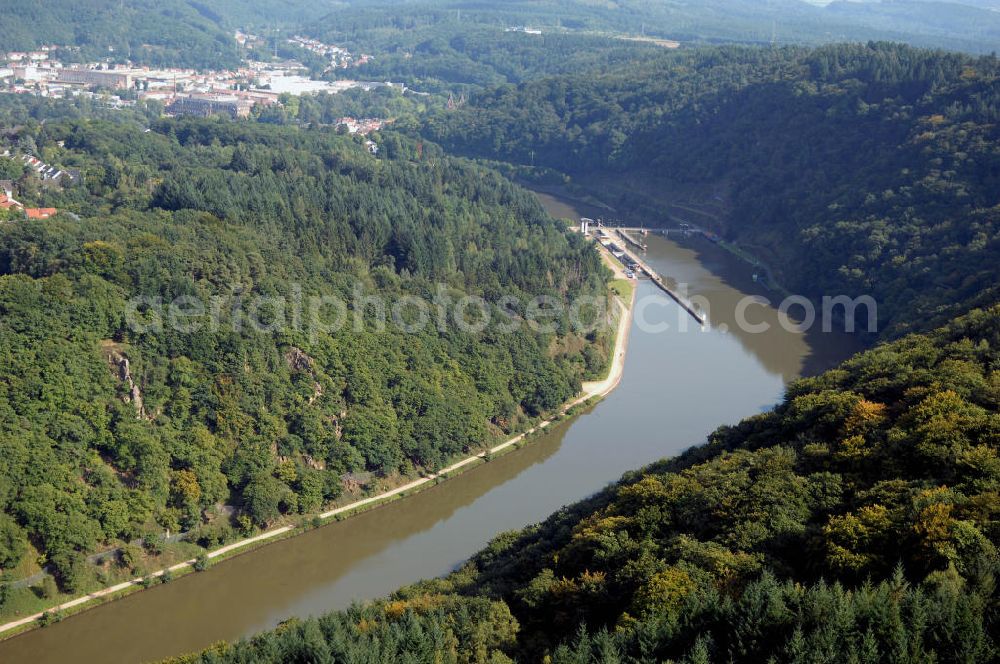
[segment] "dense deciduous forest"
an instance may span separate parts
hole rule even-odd
[[[795,0],[777,0],[764,4],[750,0],[705,0],[695,3],[666,0],[617,0],[613,2],[595,2],[587,0],[508,0],[501,3],[461,0],[423,0],[400,3],[389,0],[350,0],[308,27],[312,34],[370,49],[377,46],[380,51],[433,39],[447,40],[480,28],[530,27],[548,34],[567,32],[580,35],[593,33],[658,37],[693,43],[819,44],[839,41],[896,40],[923,46],[986,53],[993,51],[1000,35],[1000,18],[986,0],[964,0],[930,3],[919,0],[897,0],[891,3],[835,2],[826,6]]]
[[[215,17],[206,16],[187,3],[179,1],[155,2],[144,0],[125,4],[114,0],[81,0],[77,2],[25,2],[18,0],[4,0],[0,5],[4,28],[0,37],[0,51],[28,50],[45,45],[68,47],[58,55],[66,61],[91,61],[108,57],[124,60],[131,59],[149,64],[223,68],[237,65],[239,60],[235,42]]]
[[[534,198],[497,174],[395,136],[380,138],[377,158],[359,140],[328,129],[298,130],[257,123],[161,120],[147,130],[133,122],[67,120],[27,124],[18,129],[13,149],[30,149],[52,163],[81,169],[84,183],[70,188],[43,186],[26,174],[19,180],[19,199],[63,210],[51,219],[0,224],[0,501],[0,568],[12,568],[33,549],[67,591],[87,587],[83,554],[144,535],[194,529],[193,540],[213,544],[233,529],[267,525],[284,514],[310,513],[339,494],[349,473],[412,474],[495,440],[578,392],[581,379],[605,366],[609,332],[578,333],[563,314],[553,330],[503,332],[504,321],[522,316],[529,298],[542,294],[563,301],[579,295],[604,293],[604,271],[593,248],[547,216]],[[435,321],[412,333],[395,324],[380,325],[380,310],[362,297],[435,299],[441,293],[455,301],[466,295],[484,296],[494,307],[502,295],[519,299],[506,318],[496,315],[484,330]],[[311,324],[307,308],[294,323],[294,302],[332,296],[351,306],[350,324],[328,332]],[[162,306],[180,297],[217,307],[219,324],[171,325]],[[284,298],[284,309],[266,304],[249,324],[252,303],[258,298]],[[128,304],[136,295],[145,298],[137,311]]]
[[[387,51],[364,72],[470,93],[470,103],[373,135],[379,152],[321,125],[364,102],[351,96],[292,101],[249,122],[160,120],[155,105],[113,118],[82,103],[0,104],[11,148],[84,173],[82,186],[42,187],[14,163],[2,165],[24,202],[63,209],[53,219],[0,226],[0,569],[38,556],[68,592],[88,588],[86,552],[184,528],[202,545],[317,508],[364,475],[396,476],[433,469],[559,405],[606,363],[607,335],[578,333],[561,317],[554,332],[380,329],[374,322],[314,336],[294,326],[261,333],[234,325],[239,304],[261,297],[376,295],[433,299],[438,283],[451,295],[571,297],[603,293],[605,275],[593,250],[545,215],[533,198],[490,169],[448,156],[446,151],[566,174],[627,214],[655,216],[662,190],[693,204],[702,224],[762,256],[784,286],[806,294],[875,295],[885,343],[820,376],[796,382],[776,409],[715,432],[705,445],[626,476],[620,483],[525,530],[502,534],[460,570],[346,611],[289,623],[252,639],[178,659],[183,662],[390,661],[686,661],[970,662],[996,660],[1000,469],[1000,309],[996,308],[1000,246],[998,61],[879,43],[819,48],[724,48],[675,52],[593,36],[509,34],[481,25],[497,8],[462,3],[478,25],[459,38],[451,5],[390,13],[364,3],[315,28],[315,34],[379,45]],[[129,326],[129,298],[223,297],[223,326],[190,332]],[[387,94],[378,101],[388,113],[408,115],[427,106]],[[218,58],[209,26],[202,41],[180,44],[196,57]],[[635,14],[627,26],[583,22],[563,28],[634,30]],[[537,3],[538,17],[563,3]]]
[[[104,59],[216,69],[237,65],[239,55],[231,32],[238,27],[254,27],[263,32],[276,29],[296,30],[379,54],[379,58],[362,72],[400,78],[483,84],[510,80],[530,69],[518,47],[501,31],[508,26],[535,26],[550,34],[544,39],[525,39],[524,44],[559,40],[558,32],[581,40],[594,33],[644,35],[696,43],[810,43],[878,39],[904,40],[917,45],[984,53],[992,52],[1000,36],[1000,17],[988,6],[978,6],[976,0],[931,3],[920,0],[899,0],[889,3],[835,2],[825,7],[795,0],[774,1],[765,5],[749,0],[715,0],[691,3],[656,0],[619,0],[611,4],[576,0],[520,0],[497,3],[440,0],[400,3],[383,0],[219,0],[131,0],[126,3],[119,0],[1,0],[4,29],[0,37],[0,52],[56,45],[67,47],[59,56],[68,61]],[[501,39],[512,51],[508,57],[463,43],[463,34],[482,33],[475,41]],[[559,48],[571,47],[578,58],[589,59],[593,56],[566,41]],[[405,54],[419,55],[412,62]]]
[[[29,50],[47,45],[65,47],[57,53],[65,61],[90,61],[107,58],[122,62],[129,60],[148,65],[220,69],[238,66],[240,59],[232,31],[238,26],[257,25],[273,28],[278,25],[287,26],[326,14],[336,5],[331,1],[305,2],[301,0],[160,0],[156,2],[148,0],[73,0],[0,0],[0,14],[4,17],[0,40],[0,52]]]
[[[414,29],[391,30],[384,38],[366,46],[378,54],[372,61],[355,69],[336,71],[332,75],[354,78],[401,81],[422,91],[456,93],[509,83],[518,83],[548,75],[564,74],[598,67],[629,66],[662,50],[661,46],[626,41],[613,37],[559,32],[541,35],[505,31],[491,26],[446,23],[440,25],[436,23]],[[373,33],[365,29],[366,45]],[[344,24],[338,20],[335,25],[342,29]],[[325,38],[332,39],[341,37],[335,34]]]
[[[282,98],[282,103],[265,108],[256,107],[253,112],[254,117],[262,122],[280,124],[315,125],[334,125],[344,116],[359,118],[372,117],[403,121],[404,126],[412,126],[416,121],[416,117],[430,108],[446,106],[446,99],[439,96],[417,96],[404,93],[395,87],[384,86],[368,91],[358,88],[334,94],[322,93],[315,95]]]
[[[530,662],[549,654],[554,662],[608,661],[949,662],[992,661],[997,655],[998,490],[1000,486],[998,356],[1000,345],[1000,308],[976,311],[932,333],[909,336],[854,357],[832,371],[793,384],[777,409],[715,432],[706,445],[634,473],[588,501],[566,508],[539,525],[502,535],[453,575],[404,588],[388,599],[316,619],[290,621],[277,630],[174,662],[367,661],[372,651],[390,659],[404,655],[418,661],[496,662],[519,656]]]
[[[885,44],[780,49],[726,48],[664,54],[627,66],[547,78],[476,94],[469,106],[427,117],[422,131],[450,150],[527,165],[544,166],[567,173],[638,223],[676,225],[676,216],[664,211],[678,198],[687,198],[707,214],[677,214],[744,245],[770,265],[786,288],[813,296],[871,294],[879,303],[880,327],[891,334],[938,325],[978,303],[990,303],[996,298],[1000,249],[1000,124],[1000,65],[995,57],[974,58]]]
[[[470,107],[435,114],[419,129],[454,151],[559,170],[589,185],[624,174],[637,181],[668,182],[673,190],[725,196],[729,211],[714,230],[764,249],[787,281],[812,293],[872,293],[879,297],[886,335],[897,337],[819,376],[794,382],[778,408],[715,432],[706,444],[625,477],[620,483],[525,530],[502,534],[456,573],[401,589],[388,598],[309,620],[290,620],[276,630],[173,662],[365,661],[375,658],[457,662],[546,661],[972,662],[996,659],[998,543],[1000,310],[997,306],[997,61],[875,44],[806,50],[721,49],[655,57],[636,68],[554,77],[476,95]],[[978,304],[985,305],[930,332],[928,328]]]

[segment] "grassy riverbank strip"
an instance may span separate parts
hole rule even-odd
[[[537,435],[553,424],[574,416],[588,403],[597,401],[617,387],[622,377],[634,302],[634,288],[626,300],[616,299],[620,309],[608,374],[604,380],[584,383],[581,395],[565,404],[558,412],[527,430],[483,452],[466,457],[435,473],[429,474],[387,491],[301,519],[297,524],[284,525],[223,546],[195,558],[182,561],[165,568],[88,593],[36,613],[0,625],[0,640],[12,637],[36,627],[59,621],[72,615],[195,571],[209,564],[252,551],[261,546],[282,540],[334,521],[339,521],[397,500],[456,476],[464,471],[519,448],[529,439]],[[618,293],[624,295],[620,289],[613,289]]]

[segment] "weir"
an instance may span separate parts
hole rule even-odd
[[[622,250],[639,268],[655,284],[700,324],[704,326],[707,322],[707,316],[702,312],[689,300],[668,285],[661,275],[660,275],[644,261],[627,248],[622,246]],[[618,234],[626,243],[637,244],[623,229],[618,229]]]
[[[856,352],[862,346],[854,336],[837,333],[814,338],[782,329],[775,309],[761,307],[756,313],[771,324],[766,334],[742,332],[732,317],[735,304],[749,292],[733,285],[753,286],[741,261],[716,246],[705,246],[697,253],[658,238],[650,238],[646,263],[690,286],[691,292],[710,300],[713,322],[729,325],[730,332],[682,333],[675,325],[664,331],[651,331],[633,321],[621,385],[587,413],[553,425],[516,453],[501,455],[445,482],[353,517],[255,550],[199,573],[184,576],[0,643],[0,662],[30,662],[34,664],[131,664],[138,661],[157,661],[272,628],[292,616],[317,615],[391,593],[409,583],[449,573],[489,544],[496,534],[538,523],[566,505],[590,496],[629,471],[677,454],[702,441],[722,423],[734,423],[781,400],[787,382],[800,376],[806,366],[812,374]],[[672,303],[649,310],[650,322],[673,322],[679,314]],[[655,293],[652,279],[636,283],[637,298]],[[699,256],[711,257],[709,269]]]
[[[707,324],[707,317],[702,313],[687,299],[668,286],[661,276],[648,266],[640,261],[636,261],[642,270],[650,279],[654,283],[669,296],[701,325]]]

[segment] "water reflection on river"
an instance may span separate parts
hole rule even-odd
[[[591,411],[535,440],[531,445],[410,498],[231,560],[200,574],[191,575],[0,644],[0,662],[132,662],[153,660],[205,647],[216,641],[236,638],[270,627],[289,616],[314,614],[345,606],[355,600],[381,596],[404,584],[447,572],[500,532],[540,520],[561,506],[587,496],[630,470],[699,443],[717,426],[761,411],[780,399],[785,382],[803,373],[819,371],[855,351],[859,344],[847,335],[804,335],[786,332],[778,324],[775,311],[756,307],[747,315],[754,322],[771,322],[771,331],[753,336],[735,326],[734,304],[755,290],[748,268],[707,241],[687,241],[684,246],[659,238],[651,238],[646,260],[663,274],[687,285],[691,294],[709,298],[713,325],[703,331],[693,322],[681,333],[679,308],[648,281],[639,283],[638,297],[658,298],[644,311],[649,324],[668,323],[670,330],[653,334],[633,327],[622,385]]]

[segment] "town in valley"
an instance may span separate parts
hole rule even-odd
[[[73,52],[71,48],[49,45],[34,50],[0,53],[0,93],[36,96],[55,99],[88,99],[108,109],[132,108],[143,102],[159,103],[165,116],[220,117],[234,119],[250,118],[257,112],[286,103],[290,98],[310,94],[335,94],[352,89],[372,90],[383,86],[408,91],[404,86],[386,82],[361,81],[352,79],[316,80],[309,78],[307,68],[296,60],[278,60],[267,62],[246,59],[239,69],[203,71],[173,67],[156,68],[116,62],[112,56],[102,62],[80,63],[63,62],[60,54]],[[19,184],[30,178],[32,188],[70,187],[83,183],[80,170],[53,165],[44,161],[31,146],[4,143],[0,138],[0,159],[11,161],[18,176],[0,180],[0,223],[22,219],[48,219],[60,211],[54,207],[34,207],[21,200]],[[326,58],[329,64],[325,73],[357,67],[371,61],[371,55],[354,56],[347,49],[302,36],[292,36],[285,41],[292,46]],[[340,131],[366,137],[384,127],[390,120],[380,118],[344,116],[333,123]],[[241,49],[267,47],[265,38],[237,31],[234,38]],[[372,155],[379,153],[376,142],[366,138],[365,146]]]
[[[140,101],[161,102],[167,115],[249,117],[255,107],[263,109],[280,103],[289,96],[323,93],[333,94],[356,88],[368,90],[386,86],[405,90],[404,86],[392,83],[338,78],[329,81],[309,79],[307,67],[292,59],[265,61],[245,59],[239,69],[202,71],[182,68],[137,66],[111,53],[104,61],[84,63],[69,62],[73,48],[48,44],[32,51],[0,53],[0,93],[25,94],[57,99],[89,98],[110,108],[134,107]],[[371,54],[354,55],[345,48],[302,36],[291,36],[284,41],[290,46],[325,58],[329,64],[323,73],[332,75],[366,64],[372,60]],[[236,31],[234,38],[241,49],[267,48],[266,39],[254,35]],[[378,120],[346,122],[349,131],[366,133],[382,127]]]

